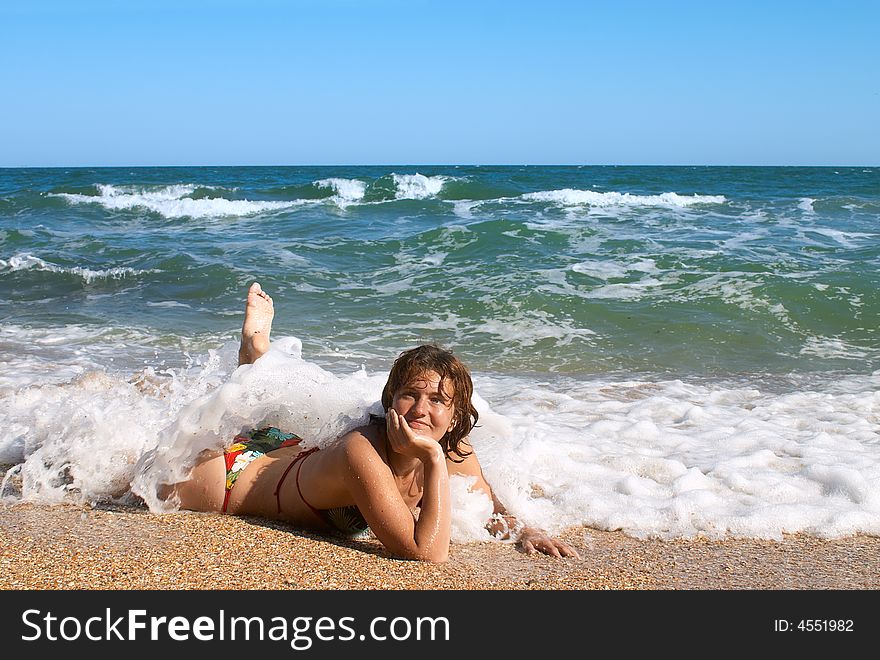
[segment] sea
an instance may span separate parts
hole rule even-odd
[[[0,169],[0,501],[4,507],[21,503],[131,506],[166,512],[157,485],[181,476],[201,449],[222,447],[240,430],[267,423],[283,426],[322,447],[375,412],[390,365],[400,352],[429,341],[450,349],[471,368],[480,420],[471,437],[487,478],[501,501],[522,520],[554,532],[581,525],[646,538],[740,537],[778,539],[791,532],[827,538],[880,533],[880,167],[404,166]],[[255,280],[274,298],[273,348],[253,365],[236,365],[246,289]],[[454,478],[454,537],[459,543],[489,540],[482,526],[488,502]]]

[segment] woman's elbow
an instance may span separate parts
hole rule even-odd
[[[413,557],[413,559],[430,563],[442,564],[448,562],[448,552],[441,553]]]
[[[411,548],[407,548],[395,554],[404,559],[410,560],[421,561],[432,563],[444,563],[448,561],[449,552],[447,548],[421,549],[417,547]]]
[[[448,562],[448,548],[447,550],[425,558],[422,560],[432,563],[442,564]]]

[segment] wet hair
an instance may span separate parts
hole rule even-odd
[[[473,386],[469,371],[463,363],[449,351],[432,344],[425,344],[409,350],[402,352],[394,362],[382,394],[381,402],[386,413],[391,406],[395,392],[430,372],[434,372],[440,377],[439,390],[448,397],[447,381],[452,388],[452,404],[454,408],[452,429],[440,439],[440,444],[448,458],[453,452],[463,460],[473,452],[461,449],[461,442],[467,437],[478,421],[479,414],[472,404]]]

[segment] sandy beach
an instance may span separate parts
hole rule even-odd
[[[562,536],[582,554],[580,560],[525,555],[510,543],[490,542],[452,546],[449,563],[438,565],[392,559],[375,540],[347,541],[301,532],[271,521],[195,513],[155,515],[144,509],[115,507],[43,506],[23,504],[0,507],[0,589],[58,590],[89,589],[203,590],[212,589],[498,590],[599,590],[880,589],[880,538],[861,536],[830,540],[798,535],[775,541],[740,539],[641,540],[618,533],[572,527]],[[244,556],[249,566],[275,566],[275,571],[251,571],[241,562]]]

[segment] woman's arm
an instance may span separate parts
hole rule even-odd
[[[420,513],[417,521],[401,496],[390,468],[382,459],[369,439],[356,431],[343,438],[342,442],[347,468],[344,481],[348,490],[374,534],[390,552],[403,558],[440,562],[447,561],[451,531],[451,508],[446,461],[441,447],[436,441],[416,435],[405,421],[392,410],[387,416],[387,429],[389,442],[393,450],[421,461],[424,471],[423,493]]]
[[[466,439],[462,443],[463,452],[471,452],[462,462],[447,460],[448,473],[471,477],[476,477],[476,482],[470,489],[481,491],[490,497],[493,503],[493,519],[486,525],[489,532],[504,539],[515,538],[525,552],[532,555],[541,552],[552,556],[580,558],[576,550],[566,543],[552,537],[540,528],[521,525],[515,517],[511,515],[497,497],[483,475],[482,469],[472,446]]]

